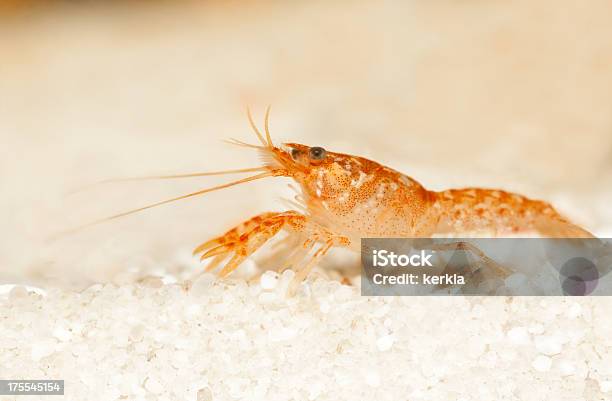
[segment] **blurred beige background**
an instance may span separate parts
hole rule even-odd
[[[254,141],[242,109],[250,103],[260,119],[267,103],[273,104],[272,129],[275,140],[299,142],[369,157],[401,170],[434,190],[461,185],[499,187],[552,201],[562,211],[600,236],[612,235],[612,65],[612,3],[608,1],[411,1],[401,2],[50,2],[19,7],[7,2],[0,26],[0,200],[0,281],[83,285],[92,281],[129,280],[150,273],[198,271],[190,251],[195,245],[256,213],[285,207],[277,199],[290,194],[286,180],[254,183],[159,208],[98,226],[55,242],[45,241],[53,233],[114,213],[223,182],[228,177],[106,185],[69,195],[71,191],[101,179],[149,174],[201,171],[256,166],[256,154],[221,143],[224,138]]]

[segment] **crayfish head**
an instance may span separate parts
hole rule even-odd
[[[361,157],[328,151],[318,146],[310,146],[294,143],[286,143],[280,148],[274,148],[274,165],[268,164],[272,169],[282,169],[301,186],[303,192],[308,198],[320,200],[329,203],[336,201],[346,203],[351,199],[357,199],[359,194],[375,183],[383,166],[377,163]]]

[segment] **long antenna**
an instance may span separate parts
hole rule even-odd
[[[264,167],[255,167],[253,168],[249,168],[228,170],[212,172],[191,173],[183,174],[169,175],[149,176],[131,177],[115,179],[110,179],[99,181],[97,184],[131,181],[153,180],[162,179],[192,178],[193,177],[210,176],[241,173],[263,171],[268,170]]]
[[[233,186],[260,179],[277,175],[276,171],[267,171],[267,172],[228,183],[209,188],[203,189],[195,192],[158,202],[117,214],[91,222],[57,234],[54,238],[74,233],[85,228],[90,227],[105,222],[133,214],[152,208],[180,200]]]
[[[111,183],[156,180],[173,179],[190,178],[204,176],[209,176],[244,173],[249,172],[266,171],[267,167],[255,167],[253,168],[249,168],[230,170],[211,172],[206,172],[182,174],[170,175],[146,176],[121,178],[107,179],[96,182],[79,187],[68,192],[67,195],[73,195],[87,190],[97,186]]]

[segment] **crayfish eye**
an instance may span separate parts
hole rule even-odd
[[[293,160],[297,160],[301,152],[297,149],[296,148],[292,148],[290,153]]]
[[[325,158],[326,156],[326,151],[324,148],[320,147],[311,147],[309,153],[310,159],[315,160],[321,160]]]

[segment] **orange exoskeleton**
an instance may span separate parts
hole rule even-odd
[[[207,269],[212,270],[229,256],[229,262],[219,271],[222,276],[231,272],[246,258],[282,229],[303,238],[302,247],[286,262],[296,269],[298,281],[305,278],[312,266],[334,246],[359,246],[360,237],[429,237],[435,234],[452,234],[485,231],[498,235],[534,232],[551,237],[591,237],[590,233],[571,223],[546,203],[503,191],[472,188],[435,192],[427,190],[414,179],[378,163],[361,157],[327,151],[322,148],[290,143],[275,147],[269,133],[266,113],[266,139],[261,135],[249,115],[251,124],[261,142],[261,146],[240,144],[257,148],[265,157],[265,167],[271,175],[290,177],[298,183],[300,188],[294,203],[296,210],[264,213],[249,220],[219,237],[206,242],[195,249],[194,254],[202,253],[202,258],[215,257]],[[311,257],[301,264],[299,259],[318,244],[318,248]]]
[[[195,249],[194,254],[202,254],[201,259],[213,258],[206,270],[213,270],[226,261],[218,272],[222,277],[232,272],[247,258],[283,229],[300,244],[285,263],[296,271],[296,281],[302,281],[322,257],[333,247],[359,247],[360,239],[366,237],[400,237],[421,238],[436,235],[458,235],[483,231],[496,236],[534,233],[546,237],[592,237],[591,233],[573,224],[555,210],[550,204],[505,191],[475,188],[453,189],[439,192],[427,190],[415,180],[397,171],[366,158],[328,151],[322,148],[290,143],[278,147],[273,144],[268,127],[269,108],[265,117],[265,137],[260,133],[249,114],[249,121],[261,144],[255,145],[233,140],[233,143],[258,150],[263,155],[264,165],[256,168],[149,178],[173,178],[232,173],[260,172],[253,176],[215,187],[206,189],[110,217],[112,219],[166,203],[266,177],[278,176],[291,177],[299,186],[298,193],[291,203],[296,209],[274,212],[267,212],[251,218],[220,236],[203,243]]]

